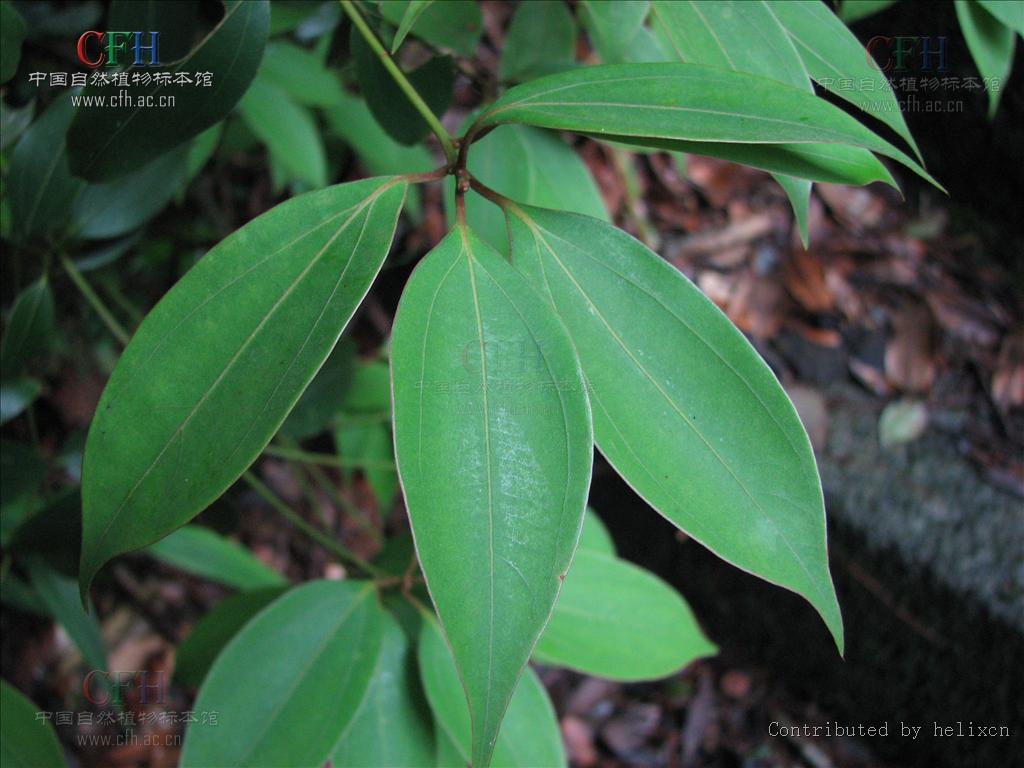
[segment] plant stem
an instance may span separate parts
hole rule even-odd
[[[456,153],[452,139],[437,117],[398,67],[350,0],[340,0],[341,5],[355,26],[400,88],[437,137],[450,164],[456,159]]]
[[[310,524],[288,506],[248,469],[242,476],[246,483],[270,505],[304,534],[331,552],[343,561],[359,568],[369,575],[375,577],[384,577],[389,576],[385,572],[360,557],[343,545]]]
[[[98,314],[113,335],[120,341],[123,346],[127,346],[130,339],[130,335],[110,311],[88,282],[66,255],[60,254],[60,261],[65,271],[88,302]]]

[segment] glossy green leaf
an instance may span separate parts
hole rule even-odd
[[[82,181],[71,176],[64,146],[65,135],[75,113],[69,94],[57,99],[48,106],[46,110],[25,132],[15,147],[6,181],[6,195],[9,201],[15,233],[21,240],[62,231],[69,218],[73,202],[84,185]]]
[[[674,3],[655,0],[654,7],[659,30],[664,36],[676,60],[762,75],[787,84],[809,93],[814,93],[810,81],[801,59],[788,35],[766,3],[756,0],[740,3],[735,0],[701,1]],[[790,176],[777,176],[778,181],[790,199],[805,248],[808,241],[808,215],[811,181]],[[864,164],[869,168],[879,166],[878,161],[869,151],[838,145],[836,149],[847,154],[858,151]],[[823,145],[817,151],[828,154],[831,146]]]
[[[107,656],[95,610],[91,605],[85,610],[79,598],[75,580],[56,571],[38,559],[31,559],[28,564],[28,571],[33,588],[45,606],[48,612],[64,629],[75,644],[89,669],[107,670]]]
[[[416,144],[430,132],[430,128],[400,88],[355,27],[351,30],[350,45],[361,94],[374,117],[390,136],[402,145]],[[455,76],[454,62],[450,56],[438,56],[431,59],[406,75],[408,80],[435,114],[444,114],[451,100]]]
[[[324,107],[337,105],[345,95],[336,73],[327,68],[316,54],[289,42],[275,41],[268,45],[257,77],[270,83],[285,93],[294,102],[305,106]]]
[[[195,524],[184,526],[146,549],[147,554],[189,573],[232,587],[243,589],[254,589],[267,586],[277,586],[287,583],[283,576],[257,558],[245,547],[207,528]]]
[[[174,680],[181,685],[196,688],[200,686],[222,649],[252,618],[286,591],[286,586],[262,588],[238,593],[222,600],[199,621],[179,644],[175,653]]]
[[[17,294],[0,346],[0,377],[7,379],[21,374],[29,360],[47,349],[51,342],[54,331],[54,302],[48,279],[45,275]]]
[[[931,182],[930,178],[913,159],[828,102],[800,89],[760,76],[699,65],[673,62],[586,67],[542,78],[512,88],[485,111],[476,124],[480,128],[511,122],[612,137],[632,137],[641,142],[667,140],[748,143],[752,144],[835,143],[864,148],[895,159]]]
[[[394,54],[401,45],[405,38],[411,30],[417,19],[427,8],[434,0],[408,0],[397,30],[391,45],[391,53]]]
[[[21,56],[21,49],[25,34],[25,21],[9,0],[3,0],[0,4],[0,83],[5,83],[13,77],[16,72]]]
[[[840,15],[844,22],[849,24],[882,11],[894,4],[896,0],[842,0],[839,9]]]
[[[314,581],[291,590],[263,610],[230,641],[211,668],[195,702],[195,711],[218,711],[218,723],[192,723],[187,730],[180,762],[183,768],[234,766],[318,766],[324,763],[363,703],[380,653],[383,613],[372,584],[361,582]]]
[[[608,214],[596,184],[580,157],[556,134],[527,126],[501,126],[474,145],[468,157],[468,168],[474,176],[493,189],[513,199],[537,206],[559,208],[608,220]],[[467,221],[482,238],[501,253],[508,255],[508,239],[504,216],[497,207],[476,195],[469,195],[466,200]]]
[[[1014,30],[1006,26],[975,0],[954,0],[954,4],[961,29],[975,64],[983,79],[992,83],[987,89],[989,104],[988,114],[991,119],[996,112],[1001,94],[1004,89],[1012,67],[1016,38]]]
[[[977,0],[975,1],[1004,25],[1024,36],[1024,0]]]
[[[876,66],[864,47],[842,21],[822,2],[800,2],[796,0],[767,0],[769,7],[792,39],[810,76],[818,85],[868,113],[888,126],[907,142],[917,157],[921,155],[905,121],[897,99],[884,73]],[[859,84],[857,88],[844,88],[844,82],[852,81]]]
[[[160,61],[173,62],[186,55],[192,48],[200,28],[200,0],[130,0],[112,0],[108,13],[106,29],[113,30],[159,31],[159,47]]]
[[[0,381],[0,424],[5,424],[23,413],[41,393],[42,387],[39,381],[26,377]]]
[[[91,240],[115,238],[132,231],[160,213],[173,197],[180,185],[184,182],[190,145],[182,145],[117,180],[85,185],[74,202],[67,236]]]
[[[212,249],[151,311],[127,347],[102,396],[86,442],[83,476],[83,542],[81,582],[84,591],[101,565],[117,554],[151,544],[185,523],[221,495],[260,453],[323,363],[381,267],[390,244],[407,185],[399,179],[376,178],[333,187],[293,198],[245,225]]]
[[[804,596],[819,611],[842,649],[842,622],[828,569],[822,492],[810,444],[794,408],[767,365],[719,309],[674,268],[629,235],[608,224],[580,215],[518,206],[509,210],[514,262],[536,288],[546,292],[571,335],[589,384],[597,445],[620,474],[653,507],[695,539],[739,567]]]
[[[689,607],[673,589],[651,573],[617,557],[581,547],[574,559],[552,616],[534,652],[534,658],[542,663],[564,666],[592,675],[626,681],[657,679],[675,673],[697,658],[715,654],[717,650],[702,633]]]
[[[566,765],[566,759],[554,710],[543,686],[531,668],[526,668],[519,680],[504,717],[490,764],[496,768],[553,768]],[[443,733],[461,758],[461,765],[469,764],[471,753],[471,720],[460,679],[449,648],[436,621],[431,617],[423,617],[418,648],[420,672],[430,706]],[[489,763],[474,760],[472,766],[485,766]]]
[[[331,354],[281,426],[281,434],[295,440],[302,440],[313,436],[327,429],[333,423],[341,408],[352,382],[355,350],[351,341],[343,338],[335,347]]]
[[[462,0],[435,0],[421,10],[412,23],[409,33],[439,48],[467,57],[473,57],[483,29],[482,14],[478,3]],[[377,4],[384,18],[397,26],[401,25],[412,0],[381,0]]]
[[[36,719],[36,712],[41,710],[34,703],[18,691],[5,680],[0,680],[0,706],[4,714],[0,722],[0,762],[7,768],[62,768],[67,765],[53,726],[49,721]]]
[[[508,30],[501,56],[499,72],[502,80],[517,81],[561,71],[574,66],[576,37],[575,24],[566,4],[560,0],[532,0],[518,6]]]
[[[133,98],[152,96],[152,105],[112,109],[108,104],[79,107],[67,139],[72,168],[75,174],[94,181],[108,180],[128,173],[199,134],[225,117],[245,92],[255,75],[263,53],[269,22],[269,3],[265,0],[227,0],[223,17],[216,27],[185,56],[173,63],[147,69],[150,75],[160,72],[212,72],[212,86],[154,84],[133,90]],[[89,86],[82,96],[106,96],[108,101],[118,93],[119,85]],[[174,107],[159,106],[160,96],[175,96]]]
[[[257,77],[239,104],[239,110],[251,131],[268,146],[271,156],[285,168],[289,174],[315,188],[323,187],[327,182],[326,156],[318,128],[312,114],[289,98],[284,92],[263,77]]]
[[[396,456],[420,562],[464,682],[473,718],[473,764],[485,765],[493,749],[501,719],[525,663],[551,611],[580,530],[592,464],[592,438],[588,403],[574,351],[563,329],[546,305],[499,255],[465,227],[457,227],[420,263],[405,288],[394,324],[391,355]]]
[[[398,487],[398,478],[394,465],[392,436],[387,423],[378,419],[369,419],[341,414],[335,433],[335,441],[341,457],[357,468],[361,468],[378,502],[379,508],[384,513],[391,509]]]
[[[627,60],[630,48],[641,29],[649,11],[650,3],[646,0],[583,0],[580,5],[584,12],[583,19],[594,47],[605,64],[621,63]]]
[[[435,751],[433,722],[416,669],[415,656],[400,625],[389,613],[385,613],[380,658],[363,705],[332,755],[331,763],[334,768],[365,768],[372,766],[383,768],[421,768],[432,764]]]

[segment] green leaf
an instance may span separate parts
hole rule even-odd
[[[906,124],[897,99],[884,73],[877,67],[864,47],[842,21],[822,2],[799,2],[795,0],[768,0],[768,5],[792,39],[810,76],[822,87],[839,97],[856,106],[887,125],[908,143],[919,160],[921,154]],[[857,88],[843,88],[842,83],[849,80],[859,84]]]
[[[528,657],[551,611],[580,530],[592,464],[592,438],[588,404],[574,351],[558,320],[512,268],[472,232],[458,226],[420,263],[405,288],[394,323],[391,354],[396,457],[420,562],[464,682],[473,718],[473,764],[487,765],[503,714]]]
[[[380,361],[374,361],[360,365],[355,368],[352,385],[344,402],[344,410],[349,413],[357,413],[389,416],[391,410],[390,387],[390,373],[387,363]]]
[[[545,690],[532,669],[526,667],[508,705],[490,764],[496,768],[552,768],[566,765],[566,759],[554,710]],[[462,765],[469,763],[471,754],[471,720],[460,678],[450,651],[438,625],[432,616],[424,616],[418,645],[419,667],[427,697],[440,729],[448,740],[439,737],[439,743],[447,754],[454,748]],[[489,762],[473,760],[473,766],[486,766]],[[440,765],[453,766],[452,761]]]
[[[17,70],[21,55],[21,49],[25,34],[25,21],[12,4],[7,0],[0,1],[0,83],[5,83],[13,77]]]
[[[134,230],[161,212],[174,196],[180,186],[184,182],[190,145],[182,145],[158,157],[154,161],[114,181],[89,184],[82,189],[73,206],[67,236],[90,240],[115,238]]]
[[[0,484],[0,545],[6,549],[12,534],[43,505],[40,487],[46,475],[47,463],[37,449],[7,440],[0,440],[0,472],[4,480]]]
[[[73,578],[77,576],[79,553],[81,542],[81,502],[77,487],[66,491],[36,511],[36,506],[29,506],[30,513],[12,532],[4,536],[4,546],[17,553],[19,558],[37,558],[60,573]],[[36,475],[36,481],[38,485],[40,475]]]
[[[976,0],[977,3],[1003,24],[1024,37],[1024,0]]]
[[[500,78],[505,81],[520,81],[574,67],[576,38],[575,24],[566,4],[560,0],[534,0],[519,4],[508,30],[504,47],[501,53]]]
[[[22,373],[30,359],[46,350],[52,341],[54,332],[54,304],[48,278],[44,275],[21,292],[17,296],[0,345],[0,377],[7,380]]]
[[[465,57],[472,57],[475,53],[483,28],[482,14],[478,3],[461,0],[434,0],[418,14],[411,27],[410,34],[435,46]],[[410,0],[382,0],[378,3],[382,16],[396,26],[400,26],[406,14]]]
[[[281,428],[281,434],[295,440],[302,440],[322,432],[331,425],[341,408],[352,381],[355,349],[351,341],[344,337],[335,347],[325,363],[298,401]]]
[[[398,487],[398,478],[394,465],[392,436],[387,424],[382,421],[350,416],[342,414],[335,432],[335,441],[341,457],[362,469],[383,513],[391,509]]]
[[[568,667],[584,673],[622,681],[652,680],[673,674],[698,658],[714,654],[717,650],[702,633],[689,607],[673,589],[651,573],[617,557],[581,547],[574,559],[552,616],[534,652],[534,658],[543,663]]]
[[[212,249],[158,304],[138,329],[107,384],[88,435],[83,469],[83,540],[81,583],[84,591],[100,566],[115,555],[151,544],[187,522],[224,492],[265,447],[331,350],[380,269],[390,244],[407,185],[399,179],[376,178],[337,186],[293,198],[242,227]]]
[[[621,63],[627,60],[631,46],[639,33],[647,16],[650,4],[647,0],[583,0],[580,7],[584,10],[583,19],[594,47],[605,64]]]
[[[613,540],[600,518],[592,509],[588,508],[585,517],[578,546],[578,551],[588,550],[600,554],[615,556],[616,552]]]
[[[62,575],[38,559],[30,559],[27,566],[32,586],[50,614],[65,630],[78,649],[89,668],[104,671],[107,667],[107,656],[95,610],[91,605],[85,611],[77,593],[75,579]]]
[[[402,628],[390,614],[385,611],[380,659],[363,706],[332,755],[331,763],[334,768],[364,768],[368,766],[386,766],[390,768],[422,768],[433,763],[435,748],[432,718],[417,674],[414,656]]]
[[[350,45],[361,94],[375,118],[390,136],[402,145],[412,145],[424,138],[431,131],[429,126],[396,83],[357,29],[353,26],[350,39]],[[440,115],[446,111],[450,102],[455,79],[454,61],[449,55],[432,58],[407,75],[407,79],[434,113]]]
[[[174,680],[180,685],[196,688],[200,686],[224,646],[260,611],[287,591],[287,587],[268,587],[239,593],[223,599],[198,622],[175,650]]]
[[[39,381],[26,377],[16,379],[0,381],[0,424],[5,424],[18,416],[26,410],[42,391],[42,386]]]
[[[108,14],[106,29],[113,30],[159,31],[159,48],[160,60],[166,62],[175,61],[188,54],[200,29],[200,0],[175,0],[171,2],[164,0],[112,0]]]
[[[739,331],[694,285],[641,243],[612,225],[579,215],[518,206],[510,208],[510,229],[515,263],[537,289],[546,292],[571,335],[590,388],[597,445],[613,466],[649,504],[688,534],[736,566],[804,596],[820,612],[842,650],[842,621],[828,570],[823,498],[810,443],[793,407],[771,371]]]
[[[474,145],[468,156],[468,168],[474,176],[493,189],[504,195],[533,205],[563,209],[608,220],[608,214],[596,184],[580,157],[558,136],[550,132],[525,126],[501,126]],[[503,213],[492,204],[475,195],[466,198],[467,222],[490,245],[506,256],[508,252],[508,237]]]
[[[279,573],[255,557],[247,548],[204,527],[197,525],[186,525],[146,549],[147,554],[189,573],[238,589],[249,589],[286,584],[287,580]]]
[[[397,30],[391,45],[391,53],[394,54],[401,45],[405,38],[411,30],[417,19],[429,6],[434,0],[409,0],[406,6]]]
[[[25,132],[14,148],[6,181],[6,191],[16,235],[25,240],[34,237],[61,231],[69,219],[73,202],[85,183],[71,176],[64,146],[65,135],[75,113],[69,94],[53,101],[45,111]]]
[[[0,100],[0,150],[5,149],[19,138],[32,122],[35,111],[35,101],[30,101],[20,107],[12,107],[5,101]]]
[[[213,86],[155,84],[132,91],[133,98],[153,96],[153,106],[112,108],[107,104],[100,106],[80,106],[68,134],[68,147],[73,173],[93,181],[108,180],[128,173],[199,134],[225,117],[245,92],[257,71],[266,41],[269,22],[269,3],[265,0],[227,0],[223,17],[216,27],[185,56],[172,64],[146,69],[150,75],[160,72],[212,72]],[[108,102],[118,93],[119,85],[89,86],[82,96],[106,96]],[[174,96],[174,107],[159,106],[160,96]]]
[[[845,23],[849,24],[882,11],[894,4],[895,0],[842,0],[839,10],[841,18]]]
[[[327,168],[325,152],[316,122],[308,111],[291,100],[284,92],[263,77],[257,77],[239,104],[240,113],[252,132],[268,146],[271,156],[293,176],[317,189],[327,184]]]
[[[512,88],[486,110],[476,124],[478,129],[509,122],[520,122],[554,129],[575,131],[618,139],[633,136],[640,144],[665,140],[750,143],[754,144],[833,143],[862,147],[897,160],[919,175],[935,183],[915,161],[827,101],[799,89],[761,76],[699,65],[674,62],[587,67],[541,78]]]
[[[53,727],[49,721],[37,719],[35,713],[40,710],[34,703],[18,691],[5,680],[0,680],[0,706],[3,712],[0,728],[0,762],[7,768],[63,768],[66,764],[62,750]]]
[[[989,104],[988,114],[990,119],[995,115],[1001,94],[1011,71],[1016,40],[1016,35],[1013,29],[1006,26],[982,6],[973,0],[954,0],[954,5],[961,29],[975,64],[983,79],[993,82],[987,89]]]
[[[278,88],[297,104],[315,107],[326,107],[338,105],[345,95],[337,75],[326,67],[316,54],[286,41],[275,41],[268,45],[257,78],[262,79]]]
[[[195,711],[218,711],[218,723],[192,723],[187,730],[181,758],[182,767],[242,765],[248,766],[323,765],[363,702],[380,653],[383,616],[372,583],[313,581],[291,590],[263,610],[230,641],[211,668],[194,704]],[[254,664],[259,664],[259,674],[254,674]]]

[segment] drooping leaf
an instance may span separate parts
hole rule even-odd
[[[337,75],[326,67],[316,54],[289,42],[275,41],[268,45],[257,77],[275,86],[296,103],[304,106],[325,107],[338,105],[345,94]]]
[[[534,652],[534,658],[543,663],[564,666],[589,674],[611,679],[631,681],[661,678],[676,672],[697,658],[714,654],[717,649],[703,635],[689,607],[673,589],[651,573],[617,557],[581,547],[574,559],[552,616]]]
[[[354,345],[344,337],[336,346],[311,383],[304,392],[281,427],[281,434],[296,440],[303,440],[325,430],[332,424],[340,410],[351,385],[354,363]]]
[[[580,4],[583,11],[583,20],[589,33],[592,43],[605,64],[621,63],[627,60],[630,48],[641,29],[649,11],[650,3],[646,0],[585,0]]]
[[[485,766],[492,751],[503,714],[531,650],[551,610],[581,526],[592,458],[592,439],[587,399],[572,346],[551,311],[504,260],[473,233],[460,225],[424,259],[407,284],[394,322],[391,354],[396,456],[420,562],[465,685],[473,720],[473,763]]]
[[[822,493],[810,443],[793,407],[769,368],[729,320],[688,280],[638,241],[611,225],[581,215],[517,206],[510,209],[510,231],[515,264],[538,290],[546,292],[572,337],[590,388],[597,445],[615,468],[648,503],[699,542],[741,568],[804,596],[819,611],[842,649],[842,621],[828,570]]]
[[[0,84],[5,83],[13,77],[16,71],[21,57],[21,49],[25,34],[25,22],[21,15],[9,0],[3,0],[0,4]]]
[[[71,167],[75,174],[94,181],[108,180],[128,173],[199,134],[225,117],[245,92],[257,71],[266,41],[269,22],[269,3],[265,0],[227,0],[223,17],[216,27],[185,56],[175,62],[147,69],[149,73],[212,72],[212,86],[152,84],[133,91],[133,99],[152,97],[145,105],[115,109],[106,104],[79,107],[67,136]],[[89,86],[82,96],[105,96],[108,102],[118,93],[119,85]],[[160,106],[160,97],[174,96],[174,107]]]
[[[430,132],[430,128],[414,107],[355,27],[353,26],[350,39],[352,54],[361,94],[374,117],[390,136],[402,145],[416,144]],[[407,79],[434,113],[439,115],[445,112],[451,99],[455,75],[454,62],[450,56],[439,56],[430,59],[407,75]]]
[[[74,201],[67,236],[91,240],[116,238],[134,230],[155,216],[168,204],[184,181],[190,145],[182,145],[158,157],[151,162],[114,181],[89,184],[84,187]]]
[[[864,47],[842,21],[822,2],[799,2],[795,0],[767,0],[769,7],[792,39],[810,76],[822,87],[866,112],[887,125],[907,142],[919,159],[921,155],[905,121],[897,99],[885,75],[871,60]],[[849,80],[863,85],[856,88],[843,88],[842,83]]]
[[[461,0],[435,0],[421,10],[411,24],[410,34],[438,47],[466,57],[473,57],[483,29],[482,14],[478,3]],[[377,4],[384,18],[396,26],[401,26],[411,0],[381,0]]]
[[[288,582],[282,575],[262,562],[243,546],[207,528],[195,524],[184,526],[147,548],[146,552],[156,558],[189,573],[238,589],[256,589],[262,587],[283,585]]]
[[[365,696],[380,654],[383,615],[372,584],[358,582],[314,581],[288,591],[250,621],[225,647],[208,673],[194,705],[197,711],[218,711],[218,723],[191,723],[186,732],[181,758],[183,768],[241,765],[249,766],[322,765],[355,716]],[[253,674],[253,664],[261,664],[259,674]]]
[[[41,116],[26,130],[13,151],[6,187],[15,233],[21,240],[61,231],[69,219],[73,202],[84,185],[82,181],[71,176],[64,146],[65,135],[75,113],[69,94],[53,101]]]
[[[417,19],[427,8],[434,0],[408,0],[400,22],[391,45],[391,53],[394,54],[401,45],[405,38],[411,30]]]
[[[325,152],[317,125],[311,113],[291,100],[284,92],[263,77],[256,77],[239,104],[239,109],[250,130],[268,146],[271,156],[290,174],[316,189],[327,184],[327,168]]]
[[[516,122],[613,138],[632,137],[639,143],[671,140],[765,144],[837,143],[861,147],[898,160],[919,175],[935,183],[914,160],[827,101],[786,84],[759,76],[699,65],[673,62],[586,67],[537,79],[512,88],[487,109],[476,122],[477,128]]]
[[[63,768],[67,764],[52,724],[46,720],[36,718],[38,707],[5,680],[0,680],[0,706],[4,714],[0,722],[0,762],[7,768]]]
[[[575,24],[566,4],[560,0],[534,0],[519,5],[511,22],[502,51],[499,72],[503,81],[517,81],[561,71],[574,66],[576,34]]]
[[[954,0],[954,5],[961,29],[975,64],[983,79],[992,83],[987,89],[989,104],[989,115],[990,119],[995,115],[1001,94],[1011,71],[1016,40],[1016,34],[1012,28],[1006,26],[983,6],[973,0]]]
[[[107,384],[91,426],[85,452],[83,478],[83,541],[81,583],[84,592],[99,567],[116,554],[150,544],[187,522],[220,495],[240,475],[266,445],[328,355],[382,265],[390,243],[407,184],[398,179],[377,178],[337,186],[293,198],[247,224],[216,246],[170,291],[140,326]]]
[[[371,766],[394,768],[420,768],[431,765],[435,751],[433,722],[416,669],[415,656],[400,625],[389,613],[385,612],[380,657],[362,707],[333,753],[330,763],[336,768],[364,768]]]
[[[580,157],[558,135],[527,126],[498,127],[473,146],[468,156],[468,168],[474,176],[493,189],[513,199],[542,207],[554,207],[608,220],[608,214],[596,184]],[[467,222],[485,241],[504,255],[508,256],[508,237],[503,214],[493,204],[475,195],[466,198]]]
[[[44,275],[21,292],[17,296],[0,345],[0,378],[7,379],[18,376],[32,357],[45,351],[51,343],[54,330],[54,308],[53,297],[47,277]]]
[[[32,586],[51,616],[62,626],[76,646],[90,669],[107,670],[107,656],[95,611],[91,606],[85,610],[77,592],[75,580],[56,571],[38,559],[29,559],[28,570]]]
[[[976,0],[977,3],[1003,24],[1024,37],[1024,3],[1020,0]]]
[[[556,768],[567,764],[554,710],[544,688],[533,671],[528,666],[520,678],[510,701],[496,741],[493,757],[489,764],[495,768]],[[432,616],[423,616],[418,647],[420,672],[429,703],[444,738],[438,738],[450,760],[452,749],[456,752],[462,765],[469,763],[472,751],[471,720],[460,678],[448,646],[437,623]],[[472,766],[485,766],[489,763],[472,760]],[[438,764],[451,766],[456,763],[446,762]]]
[[[840,16],[845,23],[849,24],[882,11],[894,4],[895,0],[842,0],[839,8]]]
[[[175,653],[174,678],[179,685],[197,688],[201,685],[210,668],[223,648],[256,614],[283,594],[288,587],[280,586],[262,588],[238,593],[222,600],[200,620],[178,646]]]
[[[5,424],[23,413],[41,393],[42,387],[39,381],[28,377],[19,378],[0,381],[0,425]]]

